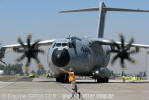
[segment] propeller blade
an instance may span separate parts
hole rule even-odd
[[[23,49],[17,49],[13,48],[13,52],[14,51],[18,53],[22,53],[26,51]]]
[[[30,57],[28,57],[25,65],[25,70],[27,74],[28,72],[31,61]]]
[[[119,50],[112,50],[109,52],[115,53],[119,53]]]
[[[25,66],[28,67],[29,67],[30,63],[30,58],[28,58],[28,59]]]
[[[118,48],[116,49],[120,49],[119,43],[118,45],[115,41],[112,40],[113,45],[114,45]]]
[[[134,38],[131,38],[129,42],[126,47],[126,50],[129,50],[131,46],[134,41]]]
[[[114,63],[119,56],[117,53],[116,57],[115,55],[111,62],[111,64],[115,64]]]
[[[129,57],[126,59],[132,63],[135,63],[135,59],[134,61],[131,57]]]
[[[124,67],[124,59],[125,58],[121,57],[121,65],[123,69]]]
[[[7,65],[7,63],[1,60],[0,61],[1,62],[6,65]]]
[[[26,41],[29,48],[31,45],[31,39],[32,35],[30,33],[27,38],[27,41]]]
[[[38,50],[33,50],[33,52],[38,53],[46,54],[45,53],[45,51],[40,49],[36,49]]]
[[[18,44],[19,42],[24,49],[25,47],[25,46],[20,37],[18,37]]]
[[[37,56],[35,59],[37,63],[37,66],[40,67],[41,65],[40,61]]]
[[[19,62],[22,61],[25,57],[27,55],[23,54],[23,55],[15,61]]]
[[[121,42],[121,47],[124,48],[125,44],[124,46],[125,40],[124,42],[124,37],[121,32],[120,36]]]
[[[35,41],[35,42],[31,47],[31,49],[34,49],[41,40],[39,40]]]

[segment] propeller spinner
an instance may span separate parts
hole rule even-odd
[[[23,43],[20,37],[18,37],[18,42],[21,46],[23,48],[21,48],[14,50],[15,52],[19,53],[23,53],[23,55],[17,59],[15,60],[18,62],[22,61],[26,56],[27,59],[25,67],[26,66],[25,68],[27,72],[28,70],[28,68],[31,62],[31,59],[34,59],[37,63],[38,67],[42,66],[41,65],[40,60],[38,58],[38,54],[40,53],[44,54],[44,51],[40,49],[39,50],[39,45],[37,44],[41,41],[39,40],[38,40],[33,43],[31,43],[31,39],[32,35],[30,33],[27,38],[26,43]]]
[[[131,49],[131,46],[134,42],[134,38],[131,38],[129,42],[129,43],[126,44],[125,41],[125,39],[123,35],[121,34],[120,33],[121,44],[119,44],[112,40],[112,42],[115,48],[111,48],[111,53],[116,53],[116,54],[113,58],[111,62],[112,66],[113,65],[115,61],[119,58],[120,58],[121,67],[124,68],[125,68],[124,60],[127,60],[131,62],[131,63],[135,63],[136,61],[130,57],[130,55],[135,53],[139,52],[139,48],[135,47],[137,48],[134,50]]]

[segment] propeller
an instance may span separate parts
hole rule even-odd
[[[32,35],[30,33],[27,37],[26,43],[23,43],[20,37],[18,37],[18,42],[21,46],[21,48],[18,48],[14,50],[14,51],[18,53],[22,53],[24,54],[17,59],[16,58],[16,62],[20,62],[21,61],[26,57],[27,59],[25,67],[25,70],[28,71],[28,67],[30,66],[31,60],[32,59],[34,59],[37,63],[38,67],[42,66],[41,65],[40,60],[38,58],[38,54],[40,53],[44,54],[44,51],[40,49],[39,50],[39,45],[37,44],[41,41],[39,40],[37,40],[33,43],[31,43],[31,39]]]
[[[4,64],[5,65],[7,65],[7,63],[2,60],[0,60],[0,62]]]
[[[7,65],[7,63],[2,60],[4,57],[6,52],[5,51],[6,49],[1,47],[1,42],[0,45],[0,62],[4,64],[5,65]]]
[[[116,53],[116,54],[113,58],[111,62],[112,66],[113,65],[115,61],[119,58],[120,58],[120,63],[122,68],[125,68],[124,60],[127,60],[131,62],[131,63],[135,63],[136,61],[130,57],[130,55],[135,53],[139,52],[139,48],[137,46],[135,50],[133,50],[132,51],[131,46],[134,42],[134,38],[131,38],[129,42],[127,44],[125,43],[125,39],[123,35],[121,33],[120,36],[121,44],[119,44],[116,42],[112,40],[112,45],[113,43],[114,47],[113,49],[112,47],[110,52],[112,53]]]

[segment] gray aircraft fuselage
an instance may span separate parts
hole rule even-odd
[[[106,67],[109,61],[110,57],[110,53],[108,53],[109,49],[110,49],[109,46],[96,45],[92,44],[92,39],[84,38],[79,39],[81,40],[76,39],[72,40],[68,39],[58,40],[56,41],[50,46],[48,56],[48,62],[52,75],[57,78],[58,77],[60,77],[64,73],[58,69],[62,67],[63,67],[68,70],[71,68],[73,69],[76,75],[78,75],[91,76],[93,72],[97,70],[100,71],[101,71],[101,68],[104,68],[103,74],[105,74],[107,72],[105,71],[107,67]],[[102,75],[99,76],[103,77],[101,76],[105,77],[105,75],[104,76]],[[102,72],[100,73],[102,74]]]

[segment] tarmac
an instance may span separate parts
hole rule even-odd
[[[44,77],[31,79],[32,78],[25,77],[27,78],[23,78],[17,81],[7,82],[0,82],[0,100],[149,100],[149,81],[138,81],[134,82],[130,81],[125,81],[127,82],[123,83],[122,80],[110,80],[109,83],[96,83],[95,80],[87,79],[80,79],[76,80],[77,82],[78,90],[81,94],[81,98],[77,95],[76,94],[74,98],[70,98],[72,97],[72,94],[71,85],[66,83],[57,83],[54,78],[48,79]]]

